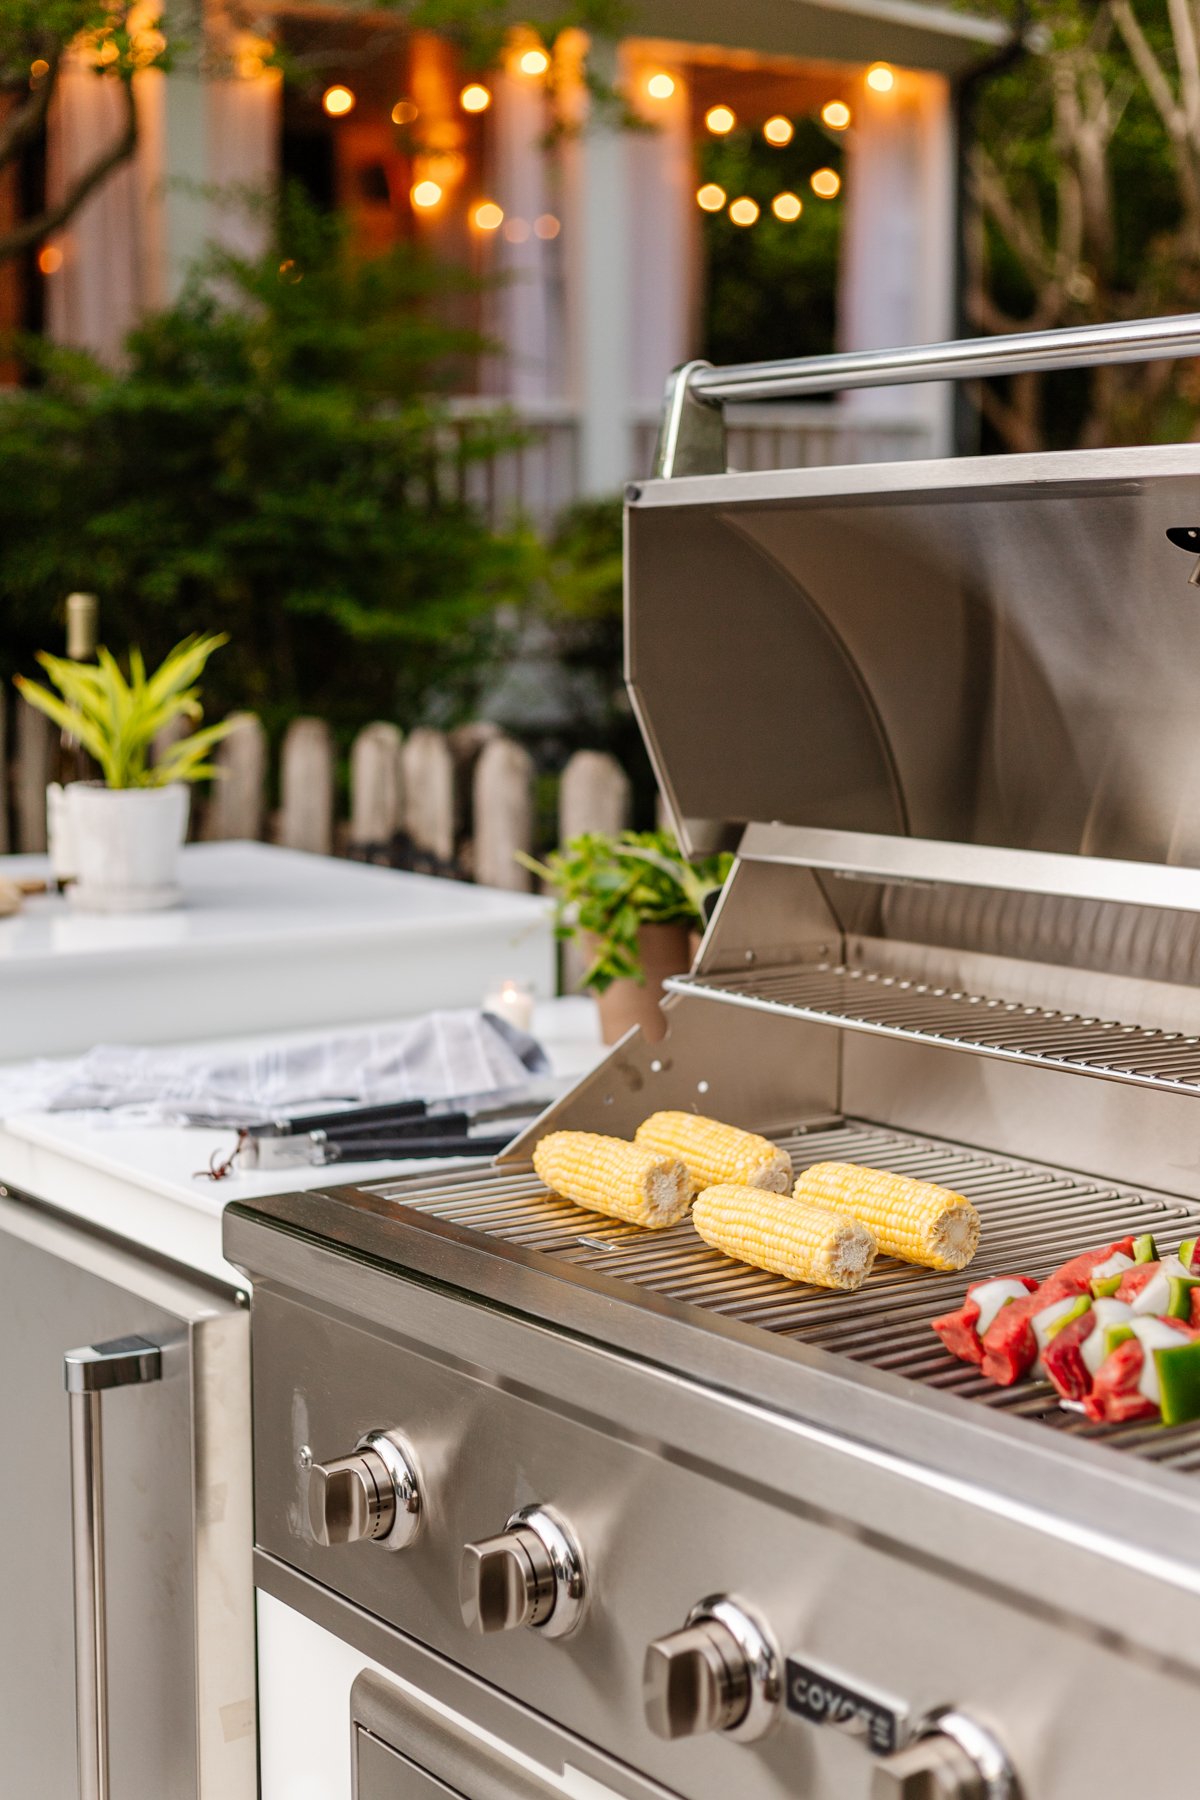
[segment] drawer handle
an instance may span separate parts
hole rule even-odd
[[[139,1336],[128,1336],[66,1352],[63,1361],[69,1409],[71,1513],[74,1607],[76,1716],[80,1800],[109,1800],[105,1562],[101,1401],[105,1390],[157,1381],[162,1377],[162,1347]]]

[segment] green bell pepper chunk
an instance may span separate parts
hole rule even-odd
[[[1157,1248],[1153,1234],[1147,1233],[1135,1238],[1133,1249],[1133,1259],[1136,1265],[1160,1260]],[[1187,1263],[1190,1259],[1184,1256],[1181,1249],[1181,1260]]]
[[[1179,1424],[1200,1418],[1200,1340],[1181,1341],[1179,1346],[1154,1351],[1160,1386],[1160,1402],[1163,1423],[1169,1425]]]

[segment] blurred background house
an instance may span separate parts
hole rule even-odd
[[[0,275],[0,314],[112,360],[139,314],[169,304],[208,241],[253,248],[266,229],[238,196],[291,178],[321,207],[340,209],[365,253],[410,240],[493,281],[455,304],[504,354],[472,357],[451,410],[462,421],[503,404],[529,427],[524,442],[464,471],[472,497],[495,519],[519,510],[545,524],[575,498],[616,493],[624,479],[649,472],[664,374],[693,355],[726,361],[943,338],[958,330],[958,111],[962,86],[1006,38],[1001,24],[969,13],[897,0],[636,0],[620,42],[592,53],[601,75],[621,91],[630,119],[596,102],[581,72],[582,34],[568,30],[550,48],[516,24],[499,65],[473,69],[448,41],[377,12],[313,3],[238,14],[210,6],[168,73],[153,67],[135,77],[138,151],[58,232]],[[731,455],[737,467],[759,467],[939,454],[950,447],[951,415],[946,390],[927,387],[735,413]],[[45,135],[3,197],[10,217],[54,199],[121,129],[121,89],[81,64],[61,77]]]

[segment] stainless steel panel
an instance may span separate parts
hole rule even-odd
[[[1190,677],[1200,655],[1200,611],[1189,558],[1166,539],[1166,529],[1195,524],[1200,448],[1180,445],[1165,462],[1153,450],[1017,459],[1020,469],[982,481],[953,463],[923,465],[920,483],[890,470],[791,473],[757,491],[734,478],[647,487],[628,506],[628,672],[678,817],[769,822],[1152,862],[1200,863],[1200,749]]]
[[[1167,1794],[1179,1761],[1175,1723],[1193,1703],[1199,1678],[1180,1655],[1196,1642],[1200,1591],[1184,1599],[1176,1628],[1162,1615],[1163,1584],[1099,1556],[1089,1577],[1080,1565],[1086,1534],[1050,1553],[1083,1608],[1103,1598],[1096,1627],[1049,1600],[1036,1529],[1012,1511],[979,1514],[969,1493],[889,1480],[887,1463],[862,1454],[854,1397],[843,1391],[844,1436],[823,1444],[734,1395],[708,1391],[449,1295],[424,1291],[358,1262],[339,1293],[319,1274],[328,1302],[300,1306],[263,1278],[255,1293],[258,1538],[267,1553],[403,1630],[692,1800],[779,1800],[801,1792],[867,1800],[871,1759],[863,1745],[788,1717],[762,1741],[741,1745],[722,1736],[666,1744],[650,1735],[641,1714],[641,1646],[679,1625],[702,1594],[727,1591],[764,1616],[785,1649],[902,1701],[916,1713],[955,1702],[994,1726],[1015,1759],[1026,1800],[1117,1800],[1134,1781]],[[474,1638],[451,1612],[460,1545],[533,1498],[551,1499],[581,1534],[596,1583],[590,1619],[574,1638],[546,1642],[534,1630]],[[299,1442],[321,1449],[387,1415],[421,1447],[431,1489],[429,1535],[396,1558],[362,1545],[319,1551],[303,1535]],[[1080,1711],[1138,1718],[1137,1733],[1071,1732],[1069,1759],[1060,1754],[1061,1722]],[[998,1585],[982,1571],[1002,1539],[1010,1537],[1016,1582]],[[369,1325],[377,1279],[391,1286],[393,1327]],[[1140,1610],[1149,1641],[1139,1648],[1120,1628]],[[1141,1599],[1127,1612],[1127,1580],[1134,1579]],[[303,1246],[280,1245],[285,1262]]]
[[[0,1386],[0,1433],[8,1476],[0,1519],[0,1789],[63,1799],[76,1794],[68,1431],[62,1355],[77,1344],[136,1332],[165,1344],[163,1381],[124,1393],[106,1415],[105,1440],[111,1786],[121,1800],[251,1800],[256,1784],[249,1457],[248,1316],[230,1298],[163,1270],[23,1203],[0,1200],[0,1341],[6,1378]]]

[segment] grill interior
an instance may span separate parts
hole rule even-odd
[[[958,1304],[969,1282],[1005,1272],[1045,1276],[1068,1257],[1121,1236],[1153,1231],[1161,1250],[1172,1250],[1200,1227],[1200,1207],[1166,1195],[1142,1194],[1046,1166],[1000,1158],[852,1120],[779,1137],[798,1170],[827,1159],[857,1162],[943,1183],[973,1200],[984,1224],[981,1247],[969,1271],[942,1275],[881,1257],[865,1287],[852,1295],[803,1286],[734,1262],[706,1246],[688,1223],[653,1233],[584,1211],[546,1192],[529,1169],[466,1171],[419,1195],[383,1183],[372,1191],[407,1208],[767,1330],[1029,1419],[1074,1436],[1102,1440],[1134,1455],[1180,1470],[1200,1473],[1200,1423],[1170,1428],[1146,1424],[1096,1425],[1061,1407],[1048,1384],[1030,1381],[998,1390],[974,1368],[947,1355],[927,1321]]]
[[[711,998],[877,1034],[947,1044],[981,1054],[1063,1067],[1109,1079],[1200,1094],[1200,1037],[931,985],[868,969],[826,963],[758,975],[679,977],[665,984],[675,990],[702,993]]]

